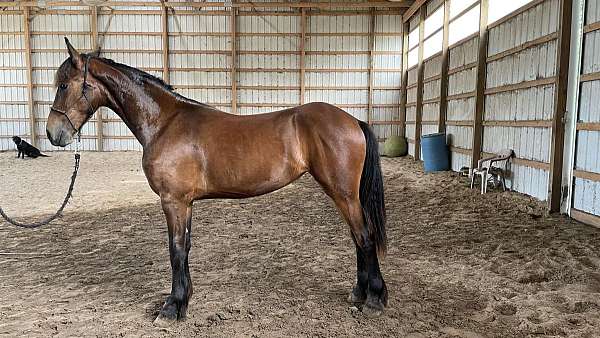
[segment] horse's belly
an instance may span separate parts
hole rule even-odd
[[[280,189],[295,180],[307,171],[305,167],[296,161],[276,160],[271,159],[260,162],[246,161],[242,163],[231,163],[225,168],[212,168],[207,176],[206,197],[213,198],[243,198],[256,196],[264,194]]]

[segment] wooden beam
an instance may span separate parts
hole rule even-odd
[[[592,172],[583,170],[579,170],[575,169],[574,171],[573,169],[573,176],[577,177],[577,178],[598,182],[600,182],[600,173]]]
[[[440,98],[438,131],[445,133],[446,129],[446,123],[448,102],[447,98],[448,94],[449,68],[449,28],[450,6],[450,2],[453,0],[446,0],[444,3],[443,41],[442,46],[442,59],[440,85]]]
[[[230,72],[231,82],[231,111],[233,114],[237,114],[237,106],[238,108],[237,99],[237,76],[236,72],[237,64],[237,38],[236,34],[237,28],[236,22],[237,14],[237,9],[233,7],[231,8],[230,25],[231,53],[231,68]]]
[[[424,64],[423,60],[424,50],[423,46],[424,38],[424,24],[426,17],[426,7],[424,6],[420,8],[419,35],[418,59],[419,59],[417,74],[417,92],[416,111],[415,134],[415,139],[414,156],[415,160],[419,160],[421,157],[421,151],[420,147],[421,143],[422,123],[423,103],[423,91],[424,85],[423,81],[424,77]]]
[[[582,74],[580,80],[581,83],[585,82],[596,81],[600,80],[600,72],[596,72],[594,73]]]
[[[483,137],[483,117],[485,105],[485,92],[486,84],[487,62],[487,55],[489,32],[487,27],[488,21],[489,0],[481,0],[480,7],[479,34],[479,42],[476,80],[475,107],[475,115],[473,123],[473,135],[472,150],[471,167],[476,168],[481,157]]]
[[[32,62],[31,36],[30,17],[30,9],[27,7],[23,8],[24,32],[25,54],[25,61],[27,69],[28,100],[27,102],[29,109],[30,136],[30,140],[32,145],[38,147],[37,141],[36,128],[36,123],[34,107],[33,87]]]
[[[575,209],[571,208],[571,217],[576,220],[583,223],[594,226],[595,227],[600,228],[600,217]]]
[[[92,51],[100,51],[101,46],[99,46],[98,33],[98,8],[95,6],[90,6],[90,27],[92,46]],[[101,108],[96,113],[96,119],[97,145],[96,147],[97,151],[103,151],[104,137],[103,133],[103,129],[104,123]]]
[[[170,83],[169,64],[169,42],[168,19],[168,14],[169,8],[163,5],[161,17],[162,31],[162,51],[163,73],[163,80],[168,84]]]
[[[513,84],[506,85],[490,88],[484,89],[484,94],[489,95],[496,94],[504,92],[513,91],[548,85],[555,84],[556,80],[556,77],[548,77],[546,78],[542,78],[534,80],[520,82]]]
[[[557,74],[554,92],[554,114],[552,122],[551,152],[550,167],[550,181],[548,185],[548,190],[549,212],[560,212],[562,197],[562,177],[564,150],[565,128],[565,116],[567,108],[568,83],[569,75],[570,52],[572,16],[572,1],[566,0],[559,0],[559,10],[558,37],[555,74]]]
[[[253,8],[317,8],[324,9],[341,7],[350,8],[371,8],[375,7],[386,8],[406,8],[410,7],[410,2],[406,0],[396,2],[383,1],[365,2],[241,2],[237,3],[217,2],[194,2],[190,1],[184,2],[174,2],[166,3],[168,7],[189,7],[196,8],[212,7]],[[161,7],[160,1],[111,1],[108,5],[112,8],[119,7]],[[43,4],[45,8],[70,6],[68,7],[85,6],[89,6],[83,1],[47,1]],[[1,1],[0,7],[40,7],[40,1]]]
[[[376,21],[376,17],[374,13],[373,9],[371,9],[370,19],[369,34],[369,41],[368,52],[369,50],[368,59],[368,98],[367,119],[367,123],[371,124],[373,117],[373,64],[374,66],[373,54],[375,42],[374,32],[375,32]]]
[[[303,7],[301,10],[300,27],[301,31],[300,50],[300,58],[299,62],[300,72],[299,78],[300,86],[300,104],[305,104],[305,94],[306,90],[305,85],[305,59],[306,51],[305,53],[306,33],[306,11]]]
[[[406,112],[407,104],[408,64],[408,45],[409,23],[402,23],[402,34],[403,38],[402,47],[402,63],[401,68],[403,69],[401,82],[400,103],[400,121],[403,122],[404,126],[401,130],[401,136],[405,138],[406,132]]]
[[[600,131],[600,122],[591,122],[583,123],[585,122],[580,122],[579,124],[578,122],[576,128],[579,132],[579,130],[594,131]]]
[[[413,15],[421,8],[425,5],[428,0],[416,0],[407,10],[404,14],[403,17],[403,22],[408,22]]]

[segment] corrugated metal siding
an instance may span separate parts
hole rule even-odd
[[[300,45],[300,11],[281,8],[240,9],[236,20],[237,30],[236,83],[239,114],[255,114],[298,105],[300,101],[299,55]],[[367,121],[368,86],[370,11],[366,9],[342,12],[338,13],[316,11],[306,16],[306,91],[305,102],[323,101],[338,105],[359,119]],[[206,8],[202,11],[183,8],[169,13],[168,23],[170,56],[168,65],[170,81],[177,91],[183,95],[226,111],[232,112],[231,45],[231,12],[222,8]],[[45,123],[54,91],[52,84],[56,69],[67,56],[62,37],[66,35],[77,48],[83,51],[92,49],[90,18],[87,7],[73,7],[77,12],[54,14],[37,12],[32,23],[32,35],[35,114],[38,119],[37,132],[42,150],[54,149],[45,138]],[[158,7],[117,7],[118,11],[100,10],[98,18],[99,43],[103,51],[102,56],[136,67],[160,77],[163,70],[161,14]],[[13,69],[0,69],[0,136],[0,150],[12,149],[9,137],[16,134],[27,137],[29,133],[26,76],[23,36],[11,33],[24,31],[22,15],[0,14],[0,43],[6,50],[0,52],[0,66]],[[399,109],[402,60],[402,21],[400,13],[382,13],[375,16],[372,83],[372,121],[399,121]],[[117,116],[107,109],[102,109],[103,150],[140,150],[141,146]],[[83,129],[84,150],[97,150],[98,121],[94,118]],[[399,124],[373,125],[379,139],[400,134]]]
[[[98,20],[99,45],[103,50],[102,56],[143,70],[157,76],[162,77],[162,39],[161,34],[162,30],[160,14],[142,14],[122,12],[118,14],[99,13]],[[103,149],[107,151],[120,150],[141,150],[141,146],[126,126],[114,112],[104,108],[100,110],[103,120]],[[89,25],[81,29],[90,32]]]
[[[427,16],[428,16],[434,13],[439,7],[443,5],[444,1],[445,0],[432,0],[427,3]]]
[[[424,61],[423,68],[425,82],[423,88],[423,101],[432,100],[438,100],[435,102],[428,102],[423,105],[422,120],[422,136],[439,132],[439,118],[440,104],[439,102],[441,90],[441,79],[433,80],[430,79],[440,75],[442,66],[441,67],[442,59],[441,54]]]
[[[472,126],[475,113],[475,98],[473,94],[471,97],[452,98],[452,96],[464,94],[474,93],[476,85],[476,68],[474,64],[477,60],[477,55],[479,40],[480,38],[476,37],[453,47],[449,50],[449,67],[447,121],[446,134],[447,132],[448,143],[451,147],[451,164],[452,170],[458,171],[465,166],[470,166],[471,156],[463,153],[466,149],[470,154],[472,146],[473,138]],[[462,69],[470,65],[473,67]],[[463,70],[456,72],[457,69]]]
[[[578,130],[575,154],[575,169],[587,172],[600,174],[600,131]],[[600,182],[581,178],[574,178],[574,191],[573,208],[595,215],[600,215]],[[584,123],[600,123],[600,107],[598,97],[600,90],[600,80],[582,82],[581,87],[578,121]],[[591,74],[600,72],[600,30],[595,30],[584,35],[584,51],[582,69],[583,74]],[[588,0],[586,11],[586,26],[600,21],[600,0]]]
[[[407,72],[407,85],[413,87],[407,89],[406,100],[407,105],[406,110],[406,119],[405,136],[407,139],[409,146],[409,155],[414,156],[415,154],[415,148],[414,144],[415,142],[416,128],[415,124],[416,118],[416,111],[417,89],[415,85],[417,82],[417,74],[418,68],[414,67]]]
[[[239,11],[242,15],[238,17],[236,22],[238,35],[237,42],[238,56],[237,63],[240,70],[237,76],[238,113],[244,115],[273,111],[295,106],[300,102],[300,93],[297,87],[299,82],[299,76],[297,72],[276,72],[260,73],[261,68],[271,69],[292,70],[299,69],[300,57],[296,52],[300,47],[300,16],[296,13],[289,13],[289,15],[259,15],[250,11]],[[279,87],[282,89],[257,89],[258,87]],[[286,33],[290,35],[284,36],[273,36],[268,34]],[[295,87],[288,90],[282,90],[287,87]]]
[[[68,37],[73,45],[81,52],[91,51],[90,14],[39,14],[33,15],[30,23],[31,33],[32,62],[33,72],[33,86],[34,112],[36,120],[36,134],[38,138],[38,146],[44,151],[60,149],[51,145],[46,136],[46,123],[49,111],[55,94],[54,77],[57,69],[68,56],[63,37]],[[97,143],[96,138],[96,119],[92,118],[81,130],[81,136],[82,150],[96,150]],[[73,145],[67,148],[72,149]]]
[[[170,82],[180,94],[198,101],[213,105],[222,110],[230,111],[231,95],[231,78],[229,69],[231,65],[231,54],[230,17],[226,11],[219,15],[193,15],[189,13],[183,13],[175,12],[174,16],[170,14],[168,19],[169,43],[169,72]]]
[[[27,104],[28,97],[27,90],[27,70],[23,67],[25,64],[25,55],[24,51],[25,47],[23,31],[24,27],[23,16],[19,14],[12,14],[8,15],[0,15],[0,59],[0,93],[0,149],[15,149],[15,146],[11,139],[12,136],[18,135],[30,142],[29,108]]]
[[[505,123],[507,121],[550,121],[553,115],[554,93],[554,85],[545,85],[519,90],[504,91],[499,93],[486,95],[483,136],[483,151],[487,153],[496,153],[505,148],[514,149],[517,158],[549,164],[551,131],[549,127],[522,127],[486,125],[487,122]],[[549,41],[487,63],[487,81],[486,88],[493,88],[541,79],[554,77],[556,66],[556,41]],[[558,0],[548,0],[518,15],[490,30],[488,52],[489,57],[556,32],[558,25]],[[515,190],[543,200],[547,198],[548,171],[538,168],[528,167],[521,165],[513,165],[512,176]]]
[[[398,52],[402,50],[403,39],[402,32],[402,19],[400,15],[377,15],[375,19],[375,27],[373,65],[373,101],[374,105],[380,105],[373,107],[372,116],[372,121],[398,121],[400,118],[400,106],[399,106],[401,95],[400,89],[402,73],[402,55]],[[386,138],[392,136],[401,134],[401,125],[374,125],[373,129],[378,138]]]

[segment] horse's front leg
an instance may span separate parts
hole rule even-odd
[[[193,294],[192,286],[188,263],[188,256],[191,245],[191,202],[186,202],[176,198],[161,196],[162,207],[166,217],[168,227],[169,239],[169,249],[172,272],[172,286],[171,293],[167,298],[161,309],[159,314],[155,321],[157,325],[169,324],[173,321],[185,318],[189,300]]]

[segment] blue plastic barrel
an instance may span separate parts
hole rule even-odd
[[[446,142],[446,133],[435,133],[437,134],[423,135],[421,138],[421,147],[422,157],[424,161],[424,168],[426,173],[449,170],[450,166],[449,159],[449,151]]]

